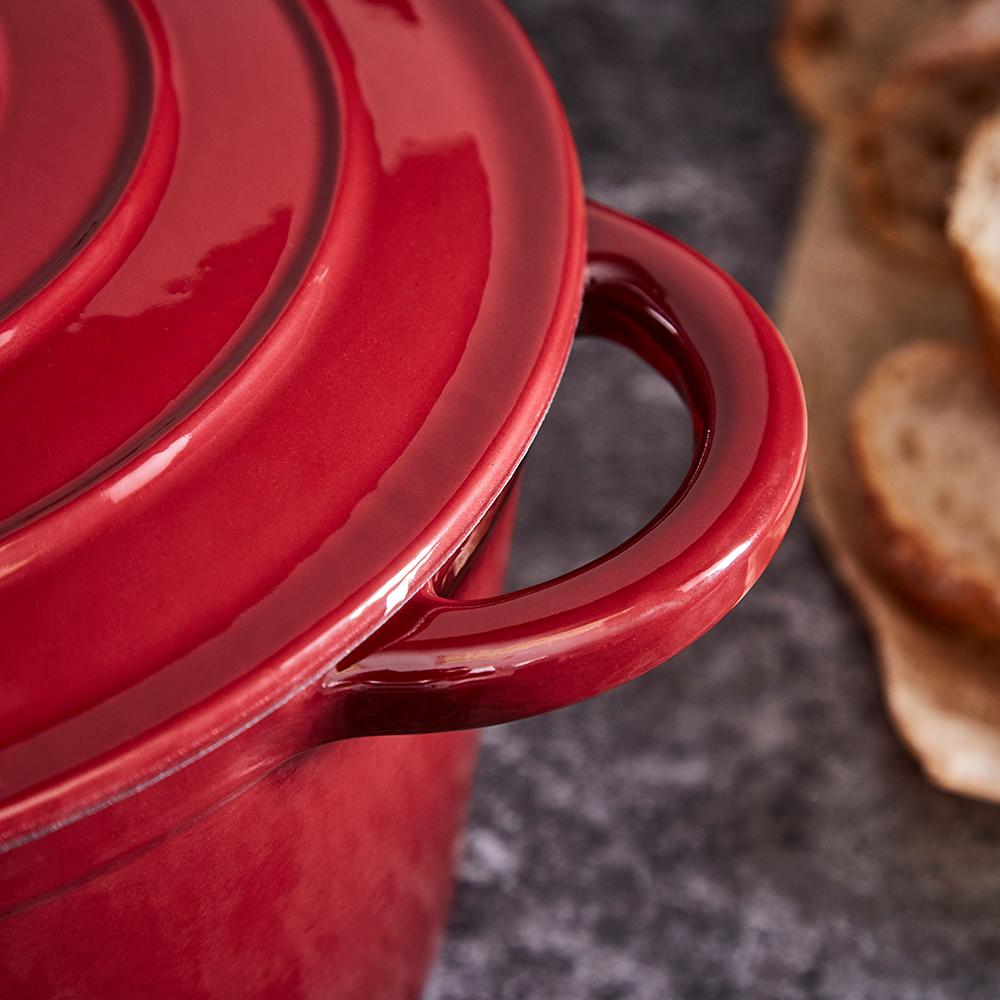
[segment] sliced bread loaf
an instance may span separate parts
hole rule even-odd
[[[872,90],[889,69],[899,52],[938,22],[967,4],[970,0],[786,0],[785,11],[779,31],[776,53],[786,83],[793,96],[812,120],[825,126],[843,126],[854,119],[867,102]]]
[[[978,0],[957,17],[909,48],[876,90],[859,124],[853,143],[854,172],[862,211],[874,228],[887,240],[929,260],[950,260],[945,233],[948,200],[954,185],[958,160],[974,127],[1000,104],[1000,0]]]
[[[1000,633],[1000,403],[976,350],[969,346],[940,341],[918,341],[892,351],[880,361],[854,400],[851,416],[851,446],[871,515],[868,536],[870,555],[911,599],[935,617],[991,634]]]
[[[948,223],[948,235],[960,258],[979,314],[981,338],[996,384],[1000,387],[1000,115],[993,115],[985,120],[976,131],[961,160]]]

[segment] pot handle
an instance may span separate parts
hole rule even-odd
[[[350,736],[459,729],[501,723],[568,705],[626,682],[690,645],[738,603],[769,562],[786,530],[801,492],[806,444],[805,406],[796,369],[778,334],[760,308],[734,280],[691,249],[637,221],[592,203],[588,211],[588,273],[579,332],[601,335],[633,349],[677,388],[690,410],[695,438],[693,461],[681,486],[651,522],[613,552],[555,580],[491,599],[451,600],[427,588],[412,599],[388,638],[385,628],[351,661],[332,670],[323,685],[338,696],[340,730]]]

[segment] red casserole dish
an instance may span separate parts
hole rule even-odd
[[[0,704],[0,995],[23,997],[415,997],[444,918],[479,727],[558,708],[629,680],[688,645],[731,609],[762,572],[787,528],[801,489],[806,434],[802,391],[787,352],[763,312],[726,274],[671,238],[584,200],[570,135],[548,80],[511,18],[493,0],[322,0],[244,5],[176,0],[49,0],[0,8],[0,189],[15,193],[0,212],[0,614],[5,699]],[[684,483],[649,525],[609,555],[557,580],[500,597],[520,463],[555,391],[575,331],[608,337],[632,349],[677,387],[691,410],[696,454]]]

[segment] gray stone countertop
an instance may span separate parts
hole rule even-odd
[[[707,1000],[711,998],[992,1000],[1000,996],[1000,808],[957,799],[930,788],[888,727],[864,625],[833,577],[802,513],[759,585],[721,625],[672,662],[614,693],[564,711],[485,732],[452,916],[426,1000]],[[514,0],[510,4],[545,61],[570,115],[589,193],[674,233],[715,258],[769,306],[793,214],[809,139],[782,97],[768,59],[775,7],[766,0]],[[586,342],[576,349],[554,409],[529,457],[511,573],[511,587],[542,580],[594,557],[627,537],[655,511],[684,468],[686,417],[659,379],[617,348]]]

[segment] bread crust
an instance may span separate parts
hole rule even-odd
[[[1000,296],[987,279],[982,274],[973,254],[961,247],[956,247],[956,256],[966,281],[976,320],[978,337],[989,373],[999,393],[1000,391],[1000,301]]]
[[[894,191],[879,155],[881,143],[900,107],[905,103],[909,73],[893,78],[877,91],[865,114],[852,131],[849,141],[850,168],[857,209],[864,224],[890,248],[902,255],[906,263],[943,270],[954,267],[954,260],[944,236],[944,205],[937,216],[915,214],[899,203],[898,192]]]
[[[831,84],[830,73],[824,73],[817,65],[816,45],[824,46],[823,36],[830,33],[821,22],[817,24],[811,0],[786,0],[774,48],[775,55],[786,90],[804,114],[815,126],[830,127],[842,125],[856,111],[857,101],[841,87]]]
[[[898,52],[955,9],[964,7],[973,0],[785,0],[775,43],[775,56],[787,91],[809,120],[831,131],[846,135],[868,100],[873,87],[888,72]]]
[[[967,231],[967,213],[961,203],[967,198],[977,201],[973,215],[992,209],[1000,213],[1000,114],[992,116],[981,124],[963,153],[959,166],[955,198],[949,218],[948,236],[968,288],[980,341],[993,380],[1000,392],[1000,284],[987,273],[989,262],[982,259],[975,246],[976,233]],[[985,193],[979,189],[987,182],[993,182]],[[986,206],[980,207],[979,200],[986,200]]]
[[[1000,636],[1000,583],[973,565],[943,551],[928,532],[910,519],[880,474],[879,465],[867,444],[868,430],[880,412],[879,400],[883,383],[898,352],[893,352],[880,362],[853,400],[849,420],[849,451],[859,477],[865,508],[865,521],[862,534],[869,559],[909,602],[940,621],[971,629],[989,636]],[[945,358],[968,360],[972,348],[945,342],[923,342],[905,346],[901,351],[927,350]]]
[[[976,124],[1000,103],[1000,0],[977,0],[955,21],[908,47],[891,73],[878,85],[857,124],[850,145],[851,170],[860,213],[866,222],[885,242],[906,252],[912,258],[944,269],[958,266],[945,235],[949,200],[957,175],[959,157]],[[889,166],[887,155],[890,143],[908,147],[905,152],[920,159],[919,167],[906,171],[903,178]],[[917,120],[914,108],[923,102],[932,106],[935,120]]]

